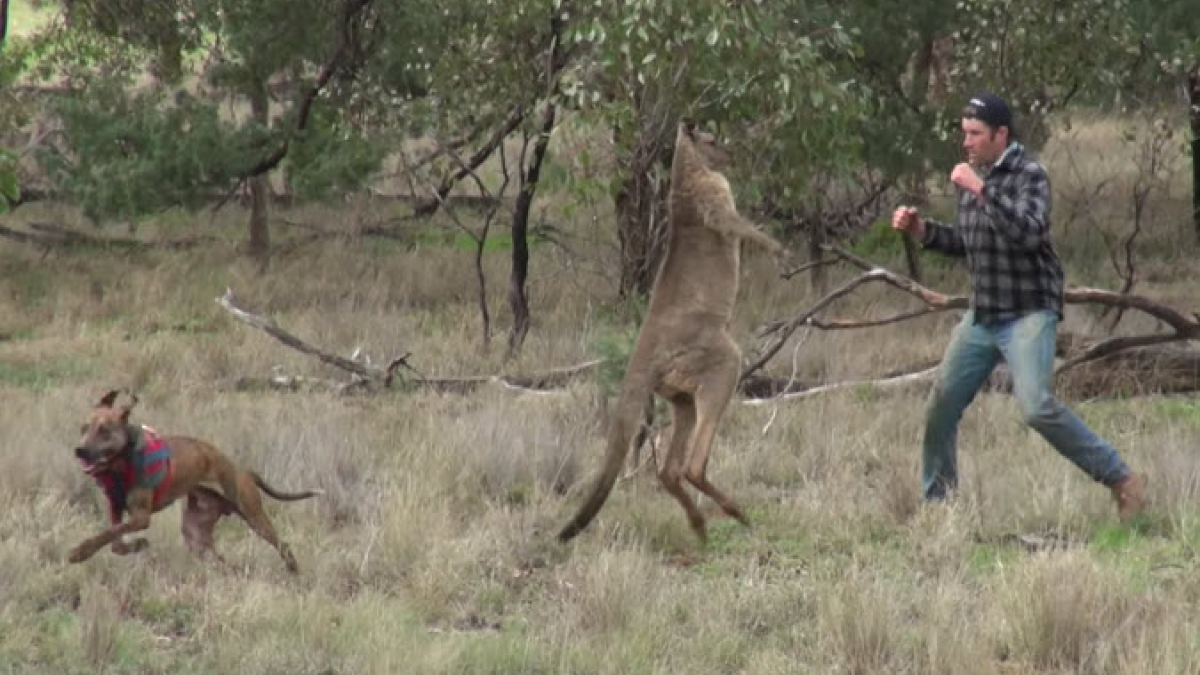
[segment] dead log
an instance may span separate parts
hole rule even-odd
[[[48,223],[30,223],[28,232],[0,225],[0,236],[19,242],[48,248],[58,247],[88,246],[137,252],[154,249],[177,250],[185,250],[202,244],[216,242],[217,238],[210,236],[202,236],[154,241],[117,237],[103,237]]]
[[[235,385],[240,388],[266,387],[289,390],[320,388],[345,393],[352,391],[367,390],[374,386],[390,387],[401,366],[415,375],[404,380],[407,385],[439,392],[464,394],[473,392],[482,386],[493,385],[524,392],[541,393],[563,388],[572,382],[591,372],[602,362],[598,359],[571,366],[528,375],[512,375],[508,374],[450,377],[428,377],[421,374],[408,363],[410,352],[392,360],[386,368],[380,368],[358,359],[341,357],[329,351],[309,344],[280,327],[274,320],[248,312],[235,304],[232,289],[227,289],[226,294],[215,301],[236,319],[261,330],[291,348],[314,357],[322,362],[350,373],[352,378],[348,383],[301,376],[291,376],[275,371],[269,379],[240,378]]]
[[[925,383],[932,380],[937,371],[937,365],[926,368],[882,378],[869,380],[854,380],[832,383],[818,384],[759,377],[742,381],[742,391],[747,405],[759,405],[773,401],[805,399],[849,388],[866,386],[866,387],[887,389],[914,384]]]
[[[1073,398],[1095,398],[1192,393],[1200,391],[1200,351],[1175,345],[1128,348],[1102,358],[1084,363],[1067,371],[1059,367],[1058,390]]]
[[[1068,287],[1064,293],[1065,302],[1072,304],[1094,304],[1146,313],[1168,327],[1170,331],[1131,336],[1121,336],[1090,340],[1073,339],[1066,343],[1072,350],[1055,372],[1058,378],[1086,363],[1103,362],[1098,367],[1079,377],[1078,391],[1097,391],[1101,384],[1114,382],[1111,375],[1106,378],[1100,375],[1118,370],[1123,363],[1135,364],[1130,372],[1164,378],[1162,382],[1143,381],[1142,391],[1195,391],[1200,389],[1200,380],[1194,368],[1193,352],[1184,349],[1169,351],[1151,349],[1157,345],[1200,340],[1200,314],[1189,315],[1142,296],[1083,287]],[[798,328],[805,326],[826,330],[841,330],[874,327],[903,321],[929,314],[969,307],[969,298],[961,295],[948,295],[928,288],[913,280],[873,264],[840,246],[830,245],[824,249],[864,272],[822,298],[814,305],[788,320],[771,322],[759,337],[775,336],[773,340],[756,360],[743,371],[741,379],[743,383],[750,379],[778,353]],[[884,283],[916,297],[926,306],[922,309],[879,319],[857,320],[823,320],[819,315],[837,301],[851,294],[860,286],[875,282]],[[1110,359],[1130,351],[1123,361]],[[1064,382],[1070,390],[1075,384]]]
[[[393,360],[385,370],[353,359],[348,359],[310,345],[278,326],[275,321],[251,313],[235,306],[232,290],[228,288],[225,295],[215,301],[237,319],[262,330],[286,345],[303,353],[313,356],[327,364],[349,372],[357,378],[380,382],[386,386],[390,385],[397,368],[403,365],[412,369],[407,363],[408,354]]]

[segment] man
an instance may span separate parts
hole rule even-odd
[[[1053,396],[1052,383],[1057,323],[1062,319],[1063,271],[1050,239],[1050,186],[1047,172],[1013,137],[1012,115],[1006,102],[994,95],[985,93],[972,98],[963,110],[961,124],[967,161],[954,167],[949,179],[957,187],[958,203],[952,226],[922,218],[916,208],[901,205],[893,214],[892,228],[912,234],[928,249],[966,259],[972,286],[969,311],[954,330],[944,356],[937,381],[929,397],[923,446],[923,487],[926,500],[940,500],[957,484],[956,433],[962,414],[1001,358],[1008,364],[1025,422],[1040,433],[1058,452],[1112,491],[1122,521],[1144,508],[1146,476],[1132,473],[1111,445],[1099,437]]]

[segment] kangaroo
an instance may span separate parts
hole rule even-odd
[[[706,538],[705,519],[682,482],[683,478],[714,500],[724,512],[748,527],[749,523],[738,505],[706,479],[706,468],[717,425],[738,383],[741,351],[728,332],[738,290],[741,240],[748,240],[779,256],[784,248],[738,215],[728,180],[715,169],[725,165],[729,156],[711,135],[697,131],[691,123],[681,122],[677,131],[668,204],[668,247],[652,288],[648,314],[640,330],[628,365],[610,427],[604,467],[582,508],[558,535],[560,541],[569,541],[589,524],[609,496],[624,462],[651,391],[669,402],[673,411],[673,433],[658,476],[663,486],[684,508],[691,528],[703,542]]]

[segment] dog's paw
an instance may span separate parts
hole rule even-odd
[[[114,553],[118,555],[125,555],[137,553],[146,549],[149,545],[148,541],[142,537],[128,542],[118,540],[113,543],[111,548]]]

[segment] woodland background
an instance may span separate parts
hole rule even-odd
[[[1200,671],[1200,497],[1197,285],[1200,220],[1195,159],[1200,126],[1200,21],[1188,2],[1100,0],[806,1],[630,0],[621,2],[308,0],[0,1],[0,641],[3,673],[1177,673]],[[887,214],[901,202],[949,217],[948,170],[958,158],[957,118],[965,96],[983,87],[1005,95],[1017,109],[1019,132],[1049,167],[1054,186],[1054,239],[1072,284],[1112,293],[1067,307],[1059,388],[1072,407],[1151,479],[1152,507],[1137,523],[1117,525],[1109,497],[1024,427],[1000,375],[966,415],[960,434],[964,483],[959,500],[932,509],[919,504],[917,475],[923,396],[958,309],[943,296],[967,291],[962,263],[926,255],[887,228]],[[733,331],[747,355],[745,387],[720,430],[709,474],[747,507],[754,529],[716,520],[707,547],[695,542],[675,502],[657,488],[652,463],[670,418],[660,413],[596,524],[568,547],[553,541],[600,461],[607,408],[641,317],[663,240],[670,146],[680,116],[696,119],[730,142],[736,162],[727,170],[742,212],[790,244],[797,268],[782,278],[771,261],[748,250]],[[174,507],[155,517],[145,554],[66,565],[66,551],[105,524],[102,498],[70,454],[87,407],[113,386],[138,391],[137,421],[210,440],[284,488],[322,487],[322,499],[267,506],[303,569],[291,578],[273,551],[235,522],[217,528],[226,565],[196,561],[182,546]],[[865,278],[855,263],[887,269],[896,285]]]

